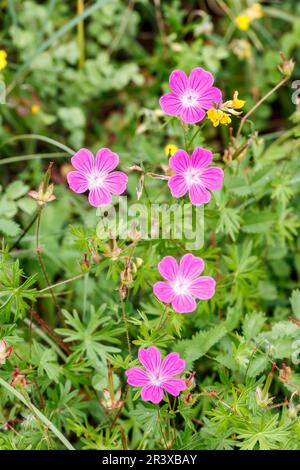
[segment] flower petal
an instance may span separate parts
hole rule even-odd
[[[180,358],[178,353],[176,352],[172,352],[166,356],[162,363],[161,370],[161,376],[165,377],[169,377],[173,375],[179,374],[184,371],[185,367],[185,360],[181,359]]]
[[[187,182],[186,184],[186,179],[181,175],[177,175],[171,177],[168,182],[168,185],[170,189],[171,193],[173,197],[178,198],[183,196],[187,193],[188,189]]]
[[[184,93],[187,88],[188,84],[188,80],[186,75],[184,71],[180,70],[174,70],[171,74],[169,80],[169,85],[172,91],[177,94],[181,94]]]
[[[95,166],[99,172],[107,173],[115,169],[119,163],[119,157],[118,155],[107,148],[102,148],[97,152],[96,157]]]
[[[201,91],[211,87],[214,81],[214,79],[213,75],[209,72],[205,71],[204,69],[200,67],[195,67],[191,72],[188,79],[188,86],[198,92],[202,92]]]
[[[202,276],[197,279],[193,280],[190,286],[190,293],[197,298],[202,299],[200,300],[205,300],[209,299],[213,297],[215,293],[215,288],[216,282],[212,277],[208,276]]]
[[[178,273],[178,264],[175,258],[171,256],[166,256],[159,262],[158,267],[159,273],[160,273],[162,277],[169,281],[173,281],[175,280]]]
[[[192,254],[185,254],[181,259],[179,269],[180,274],[186,279],[194,279],[202,273],[204,269],[205,265],[204,261],[200,258],[195,256]]]
[[[199,105],[206,110],[210,109],[212,107],[214,103],[218,104],[222,102],[222,95],[221,91],[217,88],[216,87],[212,87],[207,90],[204,90],[198,100]]]
[[[190,166],[191,160],[188,154],[185,150],[180,149],[176,151],[176,153],[170,158],[169,163],[169,167],[173,170],[180,174],[187,170]]]
[[[206,149],[201,147],[197,147],[193,152],[191,159],[191,164],[193,168],[201,168],[206,167],[211,164],[212,160],[212,152]]]
[[[191,295],[177,295],[173,301],[172,304],[173,309],[178,313],[189,313],[193,312],[196,308],[197,307],[196,303],[194,299]]]
[[[204,118],[206,114],[204,110],[199,106],[195,106],[191,107],[192,106],[183,108],[180,114],[182,120],[187,123],[189,124],[193,124],[199,122]],[[201,105],[202,106],[202,102]]]
[[[127,184],[128,180],[128,176],[123,172],[118,171],[114,171],[112,172],[106,176],[104,183],[105,185],[105,189],[111,193],[114,194],[122,194],[126,189]]]
[[[145,401],[149,401],[153,403],[158,403],[162,400],[163,396],[163,390],[161,387],[154,385],[147,385],[142,388],[141,394],[141,398]]]
[[[210,200],[211,195],[210,195],[209,191],[207,191],[203,185],[199,184],[192,184],[189,190],[189,195],[191,203],[196,206],[201,204],[208,203]]]
[[[88,180],[86,176],[82,173],[78,171],[72,171],[67,174],[67,179],[69,186],[71,190],[77,193],[84,193],[88,188]]]
[[[133,368],[127,370],[125,373],[127,377],[127,382],[129,385],[136,386],[142,386],[146,385],[150,383],[150,379],[146,372],[142,369],[137,367],[133,367]]]
[[[177,95],[175,95],[172,93],[167,93],[160,98],[159,102],[162,109],[166,114],[174,116],[175,115],[179,115],[182,111],[183,109],[182,104],[180,100]]]
[[[159,281],[153,285],[153,291],[156,296],[159,300],[163,302],[170,303],[172,302],[175,296],[174,290],[173,289],[167,282]]]
[[[173,396],[177,396],[183,391],[187,388],[187,386],[184,380],[177,378],[170,378],[162,383],[162,387],[171,395]]]
[[[205,187],[211,190],[218,190],[222,188],[223,182],[224,174],[222,169],[218,167],[213,167],[205,169],[202,173],[200,177],[201,181]]]
[[[98,207],[102,205],[110,204],[112,200],[111,194],[104,188],[96,187],[90,191],[88,199],[90,204],[95,207]]]
[[[138,358],[141,363],[145,368],[146,370],[155,375],[158,374],[161,366],[161,354],[159,350],[154,346],[152,346],[147,349],[142,349],[144,348],[139,349],[138,356]]]
[[[81,171],[82,173],[89,174],[93,171],[94,167],[94,157],[92,153],[87,149],[85,148],[81,148],[71,159],[71,163],[73,167],[77,170]]]

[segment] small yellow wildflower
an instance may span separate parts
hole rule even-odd
[[[231,123],[231,119],[228,114],[219,109],[211,108],[207,111],[207,115],[208,119],[212,122],[214,127],[220,126],[218,125],[220,124],[227,125]]]
[[[207,112],[207,115],[208,119],[212,122],[214,127],[217,127],[220,123],[220,113],[223,113],[214,108],[210,108]]]
[[[0,50],[0,70],[2,70],[6,68],[7,64],[7,54],[5,50]]]
[[[235,22],[238,28],[243,31],[247,31],[248,30],[250,26],[251,18],[246,14],[240,14],[235,18]]]
[[[227,113],[223,112],[222,111],[222,116],[220,120],[220,123],[224,125],[226,125],[230,124],[232,120],[231,119],[229,115]]]
[[[37,114],[39,112],[40,108],[41,107],[37,104],[33,104],[31,107],[31,113],[33,114]]]
[[[169,157],[173,156],[178,149],[179,148],[175,145],[170,143],[171,144],[167,144],[164,149],[166,156]]]
[[[239,109],[243,108],[246,102],[245,100],[238,99],[238,91],[235,91],[233,97],[233,99],[231,103],[233,109]]]
[[[238,39],[240,40],[235,40],[233,41],[231,46],[234,53],[240,60],[244,59],[248,59],[252,54],[251,45],[247,40],[243,39]]]
[[[258,3],[256,3],[247,9],[247,14],[250,18],[252,20],[259,19],[263,17],[263,10],[262,6]]]

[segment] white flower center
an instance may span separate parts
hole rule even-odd
[[[196,91],[192,89],[189,89],[185,91],[181,97],[181,101],[183,106],[186,107],[192,107],[196,105],[197,105],[197,101],[199,97],[199,95]]]
[[[102,187],[104,184],[106,174],[98,172],[97,170],[93,170],[93,172],[89,175],[88,180],[88,189],[90,190],[94,189],[98,187]]]
[[[192,184],[200,184],[201,182],[200,178],[201,170],[193,168],[188,168],[184,173],[184,175],[186,182],[189,188]]]
[[[153,378],[155,377],[151,378],[151,381],[152,385],[159,386],[161,385],[162,381],[162,379],[158,378]]]
[[[176,295],[188,295],[189,293],[190,282],[189,280],[184,278],[178,277],[175,281],[171,283],[171,285]]]

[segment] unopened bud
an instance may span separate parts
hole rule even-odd
[[[279,66],[278,67],[280,71],[285,77],[289,77],[292,75],[295,65],[295,61],[292,59],[286,59],[282,52],[280,52],[280,56],[282,60],[282,64]]]

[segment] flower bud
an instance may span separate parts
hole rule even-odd
[[[282,52],[280,52],[280,56],[282,60],[282,64],[279,66],[278,67],[279,71],[281,72],[284,77],[289,77],[292,75],[295,65],[295,61],[292,59],[286,59]]]
[[[12,351],[12,347],[8,347],[5,341],[2,339],[0,342],[0,364],[4,364],[7,358],[11,355]]]

